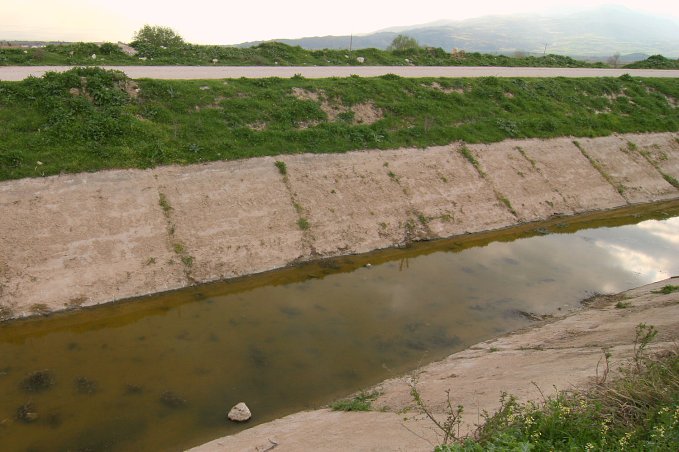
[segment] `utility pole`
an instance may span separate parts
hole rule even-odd
[[[354,33],[350,34],[350,42],[349,51],[350,55],[351,55],[353,43],[353,34]]]
[[[546,50],[548,45],[548,43],[545,43],[544,46],[543,56],[547,55],[546,54]]]

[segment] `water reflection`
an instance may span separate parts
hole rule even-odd
[[[615,292],[679,272],[679,263],[670,258],[678,253],[677,218],[623,225],[638,220],[623,212],[590,218],[584,225],[617,226],[578,230],[582,220],[556,221],[539,226],[543,235],[535,235],[536,224],[504,232],[426,244],[407,250],[394,250],[311,264],[251,279],[201,287],[145,299],[144,303],[123,303],[77,313],[10,323],[0,327],[0,442],[5,450],[176,450],[242,429],[225,421],[226,410],[240,400],[248,402],[258,423],[300,409],[311,408],[475,343],[528,324],[520,310],[544,314],[576,308],[578,301],[594,292]],[[53,384],[40,391],[26,391],[25,379],[45,369],[53,376]],[[679,214],[679,203],[674,203],[663,211]]]

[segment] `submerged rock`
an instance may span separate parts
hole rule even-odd
[[[252,415],[248,407],[244,402],[240,402],[231,409],[228,414],[228,419],[235,422],[244,422],[250,419]]]

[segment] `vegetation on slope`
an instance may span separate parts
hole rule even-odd
[[[679,355],[675,349],[650,357],[644,356],[643,349],[657,333],[654,327],[641,324],[637,326],[637,339],[642,342],[635,342],[635,356],[633,361],[621,369],[621,377],[611,382],[606,381],[609,355],[607,353],[605,372],[595,386],[586,391],[562,392],[539,403],[519,404],[514,397],[504,395],[501,400],[501,408],[492,416],[485,415],[485,422],[472,438],[457,438],[452,430],[446,443],[435,448],[437,452],[504,450],[536,450],[633,451],[642,450],[667,451],[679,449]],[[456,423],[461,412],[453,413]],[[452,423],[451,430],[458,424]]]
[[[64,73],[52,73],[18,82],[0,82],[0,180],[112,168],[142,168],[174,163],[180,164],[302,152],[342,152],[355,149],[439,145],[461,140],[472,143],[498,141],[509,138],[606,135],[617,132],[679,131],[679,112],[675,106],[679,97],[679,79],[602,78],[572,79],[561,78],[529,79],[482,78],[474,79],[412,79],[390,75],[374,78],[353,77],[309,80],[303,77],[198,81],[128,80],[123,73],[95,68],[76,68]]]
[[[653,55],[644,60],[629,64],[625,66],[625,68],[638,69],[679,69],[679,59],[675,60],[667,58],[661,55]]]
[[[644,450],[670,451],[679,449],[679,360],[675,353],[671,356],[657,361],[642,374],[629,376],[604,390],[577,396],[561,394],[548,400],[541,406],[534,404],[520,404],[510,397],[503,399],[501,411],[487,421],[478,440],[469,440],[461,444],[439,446],[436,450],[441,452],[501,450]]]
[[[513,66],[554,67],[607,67],[599,63],[593,64],[558,55],[514,57],[476,53],[455,52],[449,53],[440,48],[422,47],[412,38],[397,36],[389,50],[363,49],[352,52],[345,50],[306,50],[301,47],[274,42],[263,43],[249,48],[209,45],[199,45],[187,43],[170,28],[146,25],[136,33],[131,45],[139,53],[129,56],[116,44],[79,43],[62,45],[49,45],[44,48],[0,48],[0,65],[166,65],[289,66],[306,65],[315,66],[391,65],[398,66],[411,65],[434,66]]]
[[[413,48],[389,51],[376,49],[346,50],[310,50],[275,42],[268,42],[247,48],[207,45],[186,44],[176,50],[164,49],[147,50],[134,56],[125,54],[117,45],[109,43],[100,44],[82,43],[59,45],[48,45],[43,48],[0,48],[0,65],[178,65],[269,66],[336,66],[375,65],[400,66],[414,65],[423,66],[499,66],[522,67],[608,67],[600,63],[589,63],[558,55],[514,57],[477,53],[449,53],[440,48]],[[364,58],[363,64],[357,61],[358,56]]]

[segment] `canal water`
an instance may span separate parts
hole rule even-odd
[[[307,264],[270,273],[51,316],[8,322],[0,325],[0,451],[117,451],[180,450],[298,410],[315,408],[390,377],[394,377],[473,344],[531,324],[523,313],[558,314],[580,308],[580,301],[596,293],[617,292],[679,274],[679,202],[526,225],[514,229],[419,244],[406,249],[396,249]],[[244,400],[255,416],[245,427],[225,420],[229,408]]]

